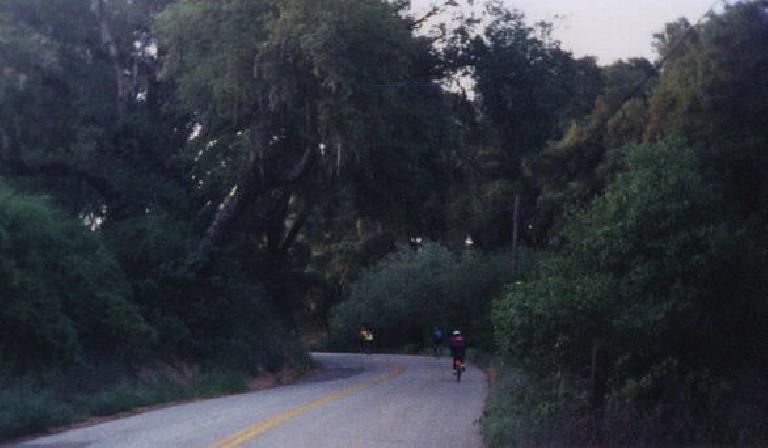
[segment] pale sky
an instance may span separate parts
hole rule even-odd
[[[554,37],[562,42],[562,48],[572,51],[576,57],[588,55],[598,56],[598,64],[607,65],[620,58],[643,56],[653,61],[657,57],[651,46],[653,34],[663,29],[665,23],[673,21],[680,17],[685,17],[693,24],[713,6],[719,13],[723,8],[723,1],[709,0],[504,0],[507,6],[516,8],[524,12],[529,24],[542,20],[553,22],[555,26]],[[413,9],[416,13],[428,10],[429,5],[444,3],[444,0],[411,0]],[[475,0],[474,9],[480,10],[485,0]],[[457,0],[463,9],[470,10],[466,0]]]

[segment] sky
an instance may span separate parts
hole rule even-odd
[[[572,51],[576,57],[589,55],[596,56],[600,65],[607,65],[618,59],[642,56],[654,61],[657,56],[651,46],[653,34],[663,29],[664,24],[685,16],[693,24],[712,7],[717,11],[722,11],[722,0],[518,0],[504,0],[506,5],[523,11],[531,24],[543,19],[555,24],[554,37],[561,41],[562,48]],[[444,3],[444,0],[411,0],[413,9],[417,16],[419,12],[428,10],[429,6],[438,3]],[[460,7],[468,11],[467,0],[459,0]],[[479,8],[485,1],[475,0],[475,9]]]

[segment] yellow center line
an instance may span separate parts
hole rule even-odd
[[[371,379],[342,389],[337,390],[276,415],[250,425],[211,444],[208,448],[234,448],[257,436],[287,420],[309,410],[331,401],[353,393],[364,388],[378,384],[388,380],[402,373],[403,369],[400,365],[396,365],[387,372]]]

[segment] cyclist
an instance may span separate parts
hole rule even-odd
[[[465,369],[464,365],[466,342],[465,338],[459,330],[454,330],[450,339],[449,344],[450,349],[453,362],[453,368],[456,369],[460,368],[463,372]]]
[[[372,329],[368,327],[367,332],[365,336],[365,342],[367,347],[368,353],[368,354],[372,354],[373,353],[374,341],[374,333]]]
[[[440,355],[441,347],[443,339],[443,332],[439,327],[435,326],[433,329],[431,334],[432,338],[432,349],[434,357],[439,357]]]
[[[359,331],[359,347],[360,353],[364,352],[366,348],[369,334],[369,331],[365,325],[361,326],[361,327]]]

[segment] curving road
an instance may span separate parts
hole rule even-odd
[[[461,447],[482,447],[477,420],[481,415],[486,394],[486,377],[481,370],[469,365],[459,384],[452,375],[449,359],[396,355],[323,354],[312,355],[323,367],[318,373],[294,385],[183,404],[12,445],[25,448],[138,447],[198,447],[221,448],[246,447]]]

